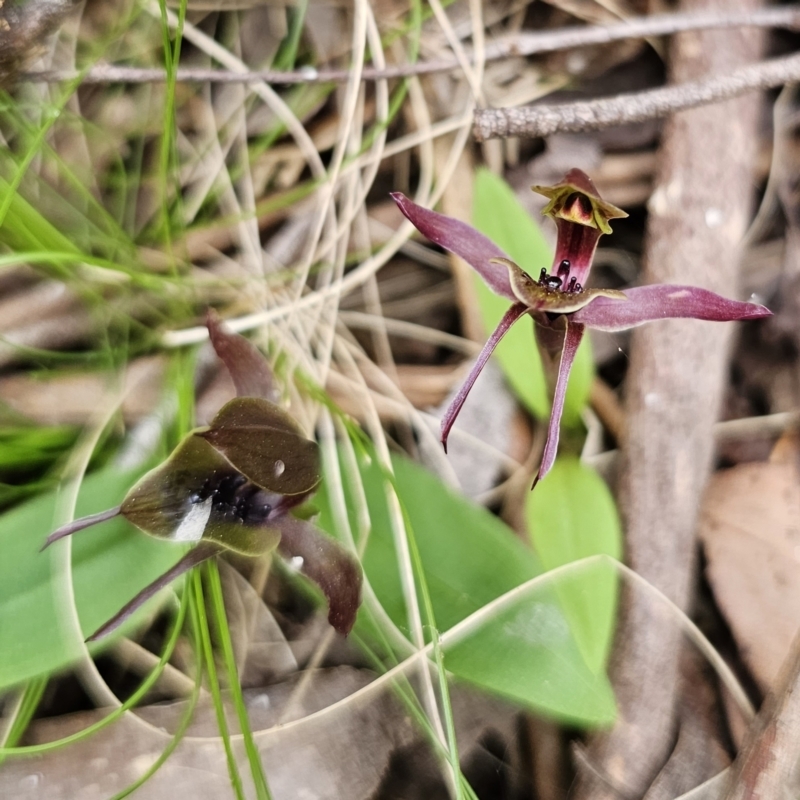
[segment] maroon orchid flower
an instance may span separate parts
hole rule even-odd
[[[494,292],[513,302],[481,352],[471,372],[442,419],[441,440],[446,451],[448,434],[473,384],[499,342],[512,325],[526,313],[535,320],[536,340],[544,355],[558,361],[554,378],[552,410],[541,464],[534,485],[548,473],[556,458],[560,423],[570,369],[586,327],[612,332],[627,329],[649,321],[670,318],[692,318],[715,321],[754,319],[772,314],[762,305],[730,300],[698,287],[665,284],[636,287],[622,291],[585,288],[599,236],[612,232],[608,221],[628,214],[602,200],[589,176],[574,168],[556,186],[533,186],[533,190],[550,199],[542,213],[555,219],[558,234],[554,261],[550,270],[543,268],[535,280],[508,258],[498,246],[467,224],[418,206],[400,193],[391,194],[401,211],[424,236],[470,263]]]
[[[121,515],[146,533],[175,543],[192,544],[192,549],[169,570],[144,589],[87,640],[105,637],[157,592],[188,570],[227,549],[252,557],[277,549],[285,556],[299,561],[301,571],[319,586],[328,601],[330,625],[345,636],[352,629],[360,601],[361,571],[356,558],[308,522],[294,517],[289,512],[312,493],[321,480],[318,445],[307,438],[292,417],[274,403],[273,375],[263,355],[243,337],[226,331],[214,313],[209,313],[207,323],[212,345],[233,378],[238,396],[220,409],[210,426],[190,432],[165,462],[142,477],[129,492],[119,507],[71,522],[50,534],[43,547],[78,531]]]

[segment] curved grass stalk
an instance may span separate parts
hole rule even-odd
[[[154,775],[172,754],[183,739],[196,709],[202,686],[202,669],[201,646],[199,640],[199,624],[197,611],[192,599],[192,593],[187,590],[184,595],[191,606],[193,648],[197,658],[196,671],[193,689],[188,700],[186,708],[170,741],[153,764],[135,781],[123,790],[112,797],[111,800],[123,800],[140,788]],[[177,624],[175,629],[180,630]]]
[[[62,545],[51,550],[50,558],[54,564],[54,591],[58,594],[56,606],[60,611],[63,633],[72,640],[76,656],[80,659],[77,672],[90,697],[99,705],[110,705],[118,709],[121,703],[102,678],[85,643],[75,601],[72,568],[72,541],[68,537]],[[122,395],[118,392],[114,402],[99,403],[100,411],[75,448],[67,463],[65,474],[69,476],[57,513],[57,521],[63,524],[74,518],[78,492],[92,455],[104,431],[115,415],[122,402]]]
[[[98,670],[85,642],[76,607],[72,571],[72,542],[69,537],[61,546],[51,551],[51,559],[55,559],[55,590],[62,594],[56,607],[61,610],[63,624],[62,630],[73,639],[79,661],[76,671],[88,693],[98,705],[110,705],[120,715],[130,709],[130,700],[123,704],[108,686]],[[62,519],[73,518],[80,485],[92,455],[102,434],[122,403],[123,395],[119,392],[114,401],[99,406],[103,410],[84,435],[71,456],[65,469],[65,474],[69,476],[58,516]],[[162,735],[162,730],[133,714],[134,721],[149,731]],[[78,739],[100,728],[90,726],[87,730],[75,735]],[[180,629],[176,627],[174,634],[173,649]],[[97,726],[108,724],[104,719]],[[163,668],[163,664],[158,670],[159,676]]]
[[[0,746],[0,758],[15,755],[36,755],[45,753],[85,739],[121,718],[123,714],[135,707],[160,678],[174,651],[186,617],[188,605],[191,600],[191,592],[186,589],[184,593],[169,637],[157,665],[129,698],[104,718],[80,731],[63,738],[42,744],[19,747]],[[165,735],[162,729],[154,728],[161,736]]]
[[[267,83],[262,81],[248,85],[248,89],[260,97],[270,108],[286,127],[304,156],[314,179],[322,184],[327,180],[327,172],[320,156],[308,132],[300,121],[283,100]],[[248,68],[241,60],[206,34],[187,21],[184,30],[184,37],[209,56],[231,71],[240,72],[247,72]],[[329,205],[325,205],[322,198],[317,196],[317,210],[328,219],[328,224],[335,225],[335,210]],[[167,20],[171,27],[177,27],[177,17],[167,8]],[[310,264],[313,258],[313,248],[308,249],[302,261]],[[147,9],[153,15],[154,9],[151,3]]]
[[[618,571],[622,578],[642,588],[672,611],[678,623],[691,640],[703,653],[748,720],[753,716],[753,707],[735,676],[695,624],[662,593],[624,565],[607,555],[594,555],[562,566],[536,577],[492,601],[442,634],[439,641],[442,647],[450,646],[465,639],[481,626],[527,595],[536,593],[558,579],[573,576],[602,564]],[[318,711],[301,718],[284,724],[253,732],[254,739],[258,741],[280,735],[284,730],[312,725],[320,719],[345,712],[354,703],[368,702],[375,694],[392,686],[396,680],[403,679],[409,670],[432,656],[433,646],[429,643],[424,649],[413,653],[371,683],[348,696]],[[0,755],[35,755],[69,744],[93,733],[118,718],[121,712],[134,706],[156,681],[161,670],[155,670],[120,710],[78,733],[55,742],[32,746],[0,749]],[[176,624],[170,643],[162,655],[163,664],[169,659],[179,631]],[[205,743],[219,741],[220,737],[186,737],[187,742]],[[234,735],[229,738],[235,741],[242,735]]]
[[[363,70],[366,45],[367,21],[367,0],[355,0],[352,42],[352,60],[349,80],[347,85],[341,111],[339,133],[323,189],[323,207],[328,208],[333,204],[339,172],[346,153],[355,116],[356,105],[361,92],[361,74]],[[294,300],[298,299],[306,283],[312,259],[318,244],[326,218],[326,213],[320,213],[310,236],[308,247],[309,258],[302,260],[298,274],[296,294]]]
[[[673,613],[678,624],[704,655],[716,653],[713,646],[695,624],[660,591],[636,575],[636,579],[631,579],[631,570],[620,562],[607,555],[597,554],[559,567],[536,577],[497,598],[440,635],[440,645],[445,648],[461,642],[512,605],[528,595],[535,594],[556,580],[574,576],[601,565],[617,570],[623,579],[630,580],[637,586],[642,581],[646,586],[646,591],[662,603]],[[272,727],[253,734],[259,739],[279,735],[286,729],[309,725],[326,716],[346,711],[350,704],[364,702],[391,685],[398,677],[402,677],[421,661],[431,657],[433,646],[429,643],[424,649],[414,653],[371,683],[348,696],[325,708],[279,727]],[[709,662],[745,716],[749,719],[753,717],[753,707],[732,671],[717,654]]]

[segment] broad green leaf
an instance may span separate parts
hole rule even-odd
[[[607,554],[617,559],[621,557],[622,537],[619,519],[614,501],[606,485],[595,471],[583,465],[573,456],[558,459],[550,472],[527,497],[525,513],[532,541],[545,569],[549,570],[594,554]],[[590,669],[599,671],[606,662],[612,641],[617,597],[617,576],[615,572],[598,573],[578,584],[559,586],[558,596],[581,651]]]
[[[53,573],[53,555],[60,544],[43,553],[38,552],[53,527],[56,498],[51,492],[0,516],[0,676],[0,689],[20,683],[32,677],[65,668],[79,656],[79,644],[67,638],[61,623],[63,610],[58,607],[60,600]],[[180,559],[186,549],[148,537],[123,520],[119,519],[76,534],[73,541],[73,579],[76,603],[83,632],[88,636],[114,614],[139,591]],[[106,469],[87,478],[82,485],[77,507],[78,517],[94,513],[118,504],[138,475]],[[154,605],[150,603],[120,630],[130,630]]]
[[[473,225],[505,251],[510,258],[534,278],[538,278],[541,269],[551,267],[552,253],[539,228],[505,182],[486,169],[476,172],[474,190]],[[516,324],[506,335],[496,350],[496,355],[509,382],[523,404],[539,419],[548,418],[550,411],[550,402],[543,369],[534,338],[532,320],[525,318]],[[583,338],[573,366],[567,391],[563,420],[566,425],[576,425],[587,402],[594,370],[589,336]],[[482,318],[488,334],[494,329],[509,306],[509,301],[492,293],[475,272],[474,277]]]
[[[570,630],[552,585],[529,594],[481,624],[460,642],[445,648],[445,666],[456,677],[550,715],[584,725],[609,724],[615,717],[614,699],[603,669],[590,670]],[[543,572],[537,558],[499,519],[444,486],[435,476],[399,456],[393,459],[396,486],[418,546],[439,632],[443,633],[499,597]],[[409,630],[385,495],[385,478],[374,462],[358,459],[371,519],[370,539],[363,560],[364,571],[385,610],[399,627]],[[321,508],[320,526],[336,534],[324,482],[316,498]],[[362,635],[373,638],[363,608],[355,629]],[[347,498],[351,526],[356,529],[356,503],[353,495]]]

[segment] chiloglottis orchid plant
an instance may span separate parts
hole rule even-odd
[[[556,458],[560,423],[570,370],[586,327],[610,332],[622,330],[650,321],[669,318],[691,318],[714,321],[754,319],[771,315],[770,311],[761,305],[730,300],[705,289],[691,286],[661,284],[630,288],[623,291],[585,288],[599,237],[611,231],[610,220],[628,215],[601,198],[591,179],[579,169],[573,169],[556,185],[531,187],[550,200],[542,212],[556,221],[557,241],[552,267],[542,268],[538,276],[529,276],[496,245],[469,225],[419,206],[400,193],[391,194],[401,211],[424,236],[469,263],[496,294],[506,297],[512,304],[485,345],[468,377],[442,418],[441,440],[446,451],[448,435],[469,392],[498,343],[514,323],[528,313],[534,318],[536,339],[542,354],[558,361],[554,377],[552,409],[541,464],[533,486],[549,472]]]
[[[344,636],[352,629],[360,601],[362,575],[357,559],[307,521],[294,517],[289,511],[311,495],[321,480],[318,445],[307,437],[294,419],[274,402],[275,392],[270,367],[257,348],[243,337],[227,331],[211,311],[206,319],[212,345],[232,376],[238,396],[222,407],[209,426],[191,431],[165,462],[142,477],[116,508],[71,522],[49,535],[44,547],[78,531],[120,515],[146,533],[168,541],[193,546],[181,560],[144,589],[87,640],[96,640],[110,633],[159,590],[196,565],[228,549],[247,556],[259,556],[276,549],[287,557],[299,560],[302,572],[320,587],[328,603],[330,624]]]

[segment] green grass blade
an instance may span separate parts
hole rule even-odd
[[[464,800],[462,781],[465,780],[461,774],[457,740],[443,653],[440,642],[440,638],[422,561],[410,520],[404,511],[405,523],[411,556],[416,578],[419,582],[426,622],[429,627],[435,663],[436,663],[442,709],[446,728],[448,751],[456,793],[456,800]]]
[[[17,743],[27,728],[33,717],[49,680],[49,676],[42,676],[33,679],[26,684],[19,702],[14,710],[13,717],[10,722],[3,740],[0,744],[4,748],[13,748]],[[0,765],[4,761],[7,755],[0,755]]]
[[[205,608],[205,602],[200,570],[194,570],[191,576],[192,587],[194,592],[194,600],[197,610],[201,644],[219,731],[225,751],[229,774],[233,790],[238,800],[245,800],[242,781],[233,750],[214,657],[208,620]]]
[[[272,800],[260,755],[254,739],[243,697],[234,655],[231,637],[226,615],[218,566],[214,559],[204,565],[205,578],[209,590],[212,613],[226,668],[229,684],[256,790],[256,794],[259,800]]]

